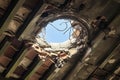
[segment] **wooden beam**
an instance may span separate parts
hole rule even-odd
[[[26,53],[28,50],[26,49],[22,51],[21,50],[21,55],[19,56],[20,57],[14,60],[14,64],[13,64],[11,69],[10,67],[10,71],[6,74],[6,76],[4,77],[9,78],[11,75],[15,70],[20,62],[24,57]]]
[[[1,26],[0,24],[1,27],[0,32],[1,35],[3,31],[4,32],[7,28],[9,24],[9,23],[14,17],[14,16],[19,8],[22,6],[25,0],[15,0],[17,1],[16,6],[14,3],[14,6],[10,9],[13,9],[9,11],[4,15],[8,15],[7,16],[4,20],[5,21],[1,21],[3,22]],[[13,0],[13,2],[14,2],[14,1]]]
[[[30,72],[32,73],[28,73],[30,74],[25,78],[25,80],[29,80],[29,79],[35,72],[40,66],[41,64],[42,66],[43,61],[39,61],[35,68]]]
[[[16,36],[18,39],[27,27],[30,22],[34,17],[36,13],[37,13],[44,3],[43,0],[40,0],[38,4],[34,7],[32,11],[28,16],[27,18],[19,28],[16,33]]]

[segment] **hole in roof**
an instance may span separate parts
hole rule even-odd
[[[63,51],[63,50],[67,51],[72,48],[76,48],[76,50],[82,49],[81,50],[86,46],[86,44],[88,37],[88,32],[86,27],[84,26],[86,25],[84,21],[85,20],[79,19],[77,19],[73,17],[67,18],[66,19],[66,15],[65,18],[61,18],[64,17],[64,16],[62,16],[58,17],[60,16],[52,18],[51,17],[47,19],[46,18],[44,19],[39,23],[38,24],[40,27],[39,32],[36,37],[36,43],[38,43],[40,47],[44,48],[47,51],[61,51],[59,50]]]
[[[67,41],[70,37],[73,31],[73,27],[71,25],[71,21],[73,20],[67,19],[58,19],[52,22],[49,22],[46,27],[43,28],[41,32],[41,33],[38,34],[39,36],[43,38],[46,42],[51,43],[59,43]]]

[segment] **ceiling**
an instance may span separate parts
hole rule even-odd
[[[0,0],[0,80],[120,80],[120,0],[50,0]],[[42,28],[44,28],[49,22],[63,18],[62,19],[71,18],[77,20],[81,26],[86,29],[84,34],[87,34],[88,38],[84,41],[85,47],[81,48],[83,49],[79,48],[76,52],[75,50],[82,45],[82,44],[76,44],[70,48],[66,51],[62,51],[60,54],[60,51],[46,51],[45,48],[50,47],[43,44],[40,40],[41,43],[36,45],[36,38],[38,33],[40,33]],[[95,18],[99,16],[103,16],[106,21],[107,25],[100,23],[101,17],[99,20]],[[102,30],[99,26],[102,25],[106,27]],[[70,54],[66,53],[70,51]],[[81,37],[78,41],[82,39]]]

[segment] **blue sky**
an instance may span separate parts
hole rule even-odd
[[[71,32],[70,32],[70,29],[69,29],[71,27],[71,24],[70,24],[69,20],[60,19],[53,22],[51,22],[46,27],[45,39],[47,42],[54,42],[55,43],[63,42],[69,39],[70,33],[72,33],[72,29]],[[42,33],[39,34],[40,36],[43,36]],[[63,30],[63,31],[59,31],[57,29],[59,29],[59,30]],[[43,31],[43,34],[44,34],[44,31]],[[53,24],[51,25],[51,24]],[[56,29],[56,28],[58,28]],[[54,28],[55,27],[55,28]],[[67,31],[68,30],[68,31]],[[66,33],[65,32],[66,32]]]

